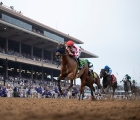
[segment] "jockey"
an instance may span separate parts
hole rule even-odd
[[[132,83],[135,87],[136,84],[136,81],[134,80],[133,79]]]
[[[130,81],[131,83],[131,78],[127,73],[125,76],[126,80]]]
[[[79,62],[78,63],[79,67],[77,68],[81,69],[82,68],[80,62],[79,58],[81,54],[81,49],[75,46],[73,41],[69,40],[66,44],[69,55],[70,55],[75,59]]]
[[[106,65],[104,68],[104,69],[108,75],[111,75],[112,73],[112,69],[108,66]]]

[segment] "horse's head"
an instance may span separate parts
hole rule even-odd
[[[107,76],[105,75],[107,75],[105,70],[103,69],[101,69],[100,74],[100,78],[105,77]]]
[[[57,48],[56,51],[55,55],[57,59],[61,59],[62,56],[65,55],[66,51],[66,47],[65,44],[61,43],[59,43]]]

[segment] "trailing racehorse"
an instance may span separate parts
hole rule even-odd
[[[56,56],[57,60],[61,60],[62,62],[61,67],[60,74],[57,80],[58,80],[58,87],[61,94],[62,94],[62,91],[60,85],[60,81],[63,80],[69,79],[70,81],[70,85],[68,89],[69,90],[73,85],[73,80],[77,78],[76,77],[79,77],[81,80],[80,94],[79,99],[79,101],[81,96],[83,89],[84,91],[84,87],[86,80],[86,79],[88,75],[88,65],[85,60],[85,64],[84,66],[80,71],[78,76],[77,76],[78,68],[78,64],[76,60],[69,55],[67,50],[65,44],[61,44],[63,43],[59,44],[58,45],[55,56]],[[92,95],[93,97],[93,92],[91,93]]]
[[[131,82],[125,78],[121,81],[119,81],[124,83],[124,85],[125,97],[129,98],[129,91],[131,91]]]
[[[100,79],[97,73],[95,72],[91,73],[93,72],[89,71],[89,74],[85,83],[85,86],[88,86],[92,92],[93,89],[93,95],[95,92],[95,87],[94,89],[93,84],[96,84],[98,87],[98,91],[99,95],[101,95],[101,91],[100,93],[101,89]],[[82,99],[83,99],[84,93],[83,91]],[[94,94],[94,96],[95,96],[95,95]]]
[[[108,94],[109,94],[109,89],[111,89],[111,87],[113,91],[112,96],[114,97],[115,90],[117,89],[117,81],[114,81],[112,84],[113,79],[111,75],[108,75],[104,69],[101,69],[100,74],[100,78],[103,78],[103,82],[102,80],[103,84],[103,89],[106,89],[105,93]]]
[[[136,85],[136,84],[135,80],[132,81],[131,90],[132,96],[134,96],[134,99],[139,98],[139,89]]]

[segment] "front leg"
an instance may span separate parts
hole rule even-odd
[[[62,93],[61,86],[60,85],[60,81],[65,79],[65,77],[60,74],[61,75],[57,78],[58,82],[58,88],[61,95]]]
[[[73,73],[69,73],[71,74],[68,74],[67,78],[71,79],[70,80],[70,85],[67,90],[69,91],[69,90],[73,85],[73,81],[75,77]]]

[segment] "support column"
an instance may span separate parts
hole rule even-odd
[[[53,62],[53,52],[51,52],[51,62]]]
[[[8,80],[8,68],[7,70],[8,66],[8,63],[6,66],[6,77]]]
[[[6,47],[5,50],[7,54],[8,52],[8,37],[6,40]]]
[[[21,77],[21,62],[19,65],[19,77]]]
[[[42,48],[41,56],[43,60],[44,58],[44,50]]]
[[[42,80],[44,80],[44,68],[42,66]]]
[[[33,46],[31,46],[31,55],[33,58]]]
[[[19,52],[21,55],[21,48],[22,50],[21,41],[19,44]]]
[[[5,87],[6,80],[8,77],[8,72],[7,67],[8,69],[8,59],[6,58],[3,63],[3,68],[4,80],[4,85]]]
[[[53,68],[51,71],[51,82],[53,82]]]
[[[31,78],[33,81],[33,66],[31,66]]]

